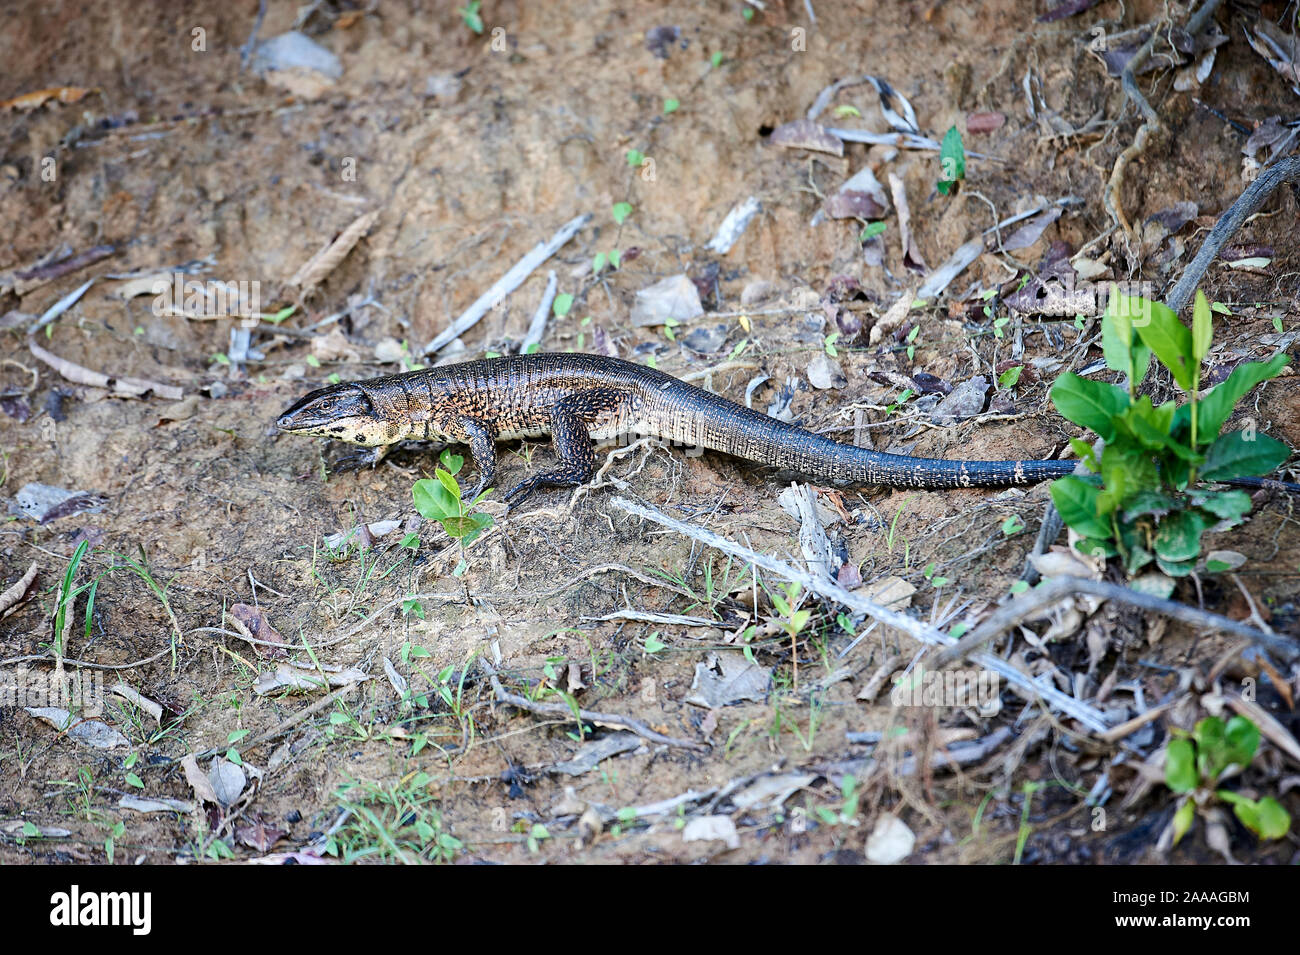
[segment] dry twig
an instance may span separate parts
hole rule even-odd
[[[711,748],[706,744],[666,736],[657,732],[638,720],[615,714],[607,714],[578,708],[576,716],[580,719],[608,726],[626,729],[652,742],[706,753]],[[497,700],[535,714],[553,717],[574,717],[575,711],[567,703],[543,703],[530,700],[523,696],[507,691],[498,679],[496,671],[485,659],[479,657],[479,664],[489,678]]]
[[[936,658],[935,666],[946,666],[960,661],[975,649],[1046,607],[1064,598],[1080,594],[1086,594],[1156,612],[1196,627],[1219,630],[1237,636],[1241,636],[1289,661],[1300,658],[1300,644],[1273,634],[1268,634],[1226,617],[1110,583],[1070,576],[1055,578],[1000,607],[982,623],[955,644],[944,649]]]
[[[739,558],[827,598],[894,628],[924,644],[946,646],[953,643],[951,638],[930,625],[844,589],[837,584],[823,581],[813,575],[702,528],[676,520],[651,507],[621,498],[614,498],[612,504],[618,509],[661,525]],[[1032,679],[1006,661],[987,653],[970,656],[971,662],[997,674],[1009,684],[1059,710],[1098,734],[1110,728],[1102,712],[1052,687]]]

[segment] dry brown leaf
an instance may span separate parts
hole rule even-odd
[[[297,286],[305,292],[318,285],[329,276],[373,225],[379,216],[379,210],[373,210],[361,215],[348,226],[330,243],[323,248],[304,264],[289,281],[290,285]]]
[[[0,595],[0,617],[7,616],[9,611],[24,597],[38,572],[38,565],[34,560],[23,576],[12,586]]]
[[[20,95],[0,102],[0,109],[11,109],[24,112],[36,109],[51,100],[66,104],[76,103],[90,93],[100,92],[97,88],[87,88],[63,86],[39,90]]]

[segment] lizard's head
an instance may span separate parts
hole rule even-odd
[[[284,411],[277,420],[277,427],[284,432],[303,435],[321,436],[365,447],[372,447],[389,444],[394,440],[391,424],[386,417],[378,413],[370,398],[362,389],[351,383],[339,383],[311,392]]]

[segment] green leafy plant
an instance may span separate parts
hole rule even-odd
[[[935,562],[931,562],[923,569],[923,576],[930,584],[937,588],[941,588],[945,586],[949,583],[949,579],[941,575],[935,576],[936,566]]]
[[[440,457],[440,465],[435,471],[435,479],[420,479],[413,487],[413,496],[416,509],[426,519],[439,522],[449,536],[465,545],[469,544],[495,522],[491,515],[477,510],[477,506],[493,489],[485,489],[469,501],[463,500],[460,486],[455,476],[463,468],[464,458],[445,450]]]
[[[790,582],[785,587],[785,593],[769,592],[769,596],[774,607],[780,616],[776,622],[789,637],[794,680],[797,687],[798,661],[797,643],[798,635],[810,624],[812,617],[811,611],[803,609],[797,610],[801,589],[798,583]],[[815,731],[810,728],[810,734]]]
[[[942,178],[935,184],[939,193],[946,196],[954,194],[957,182],[965,178],[965,158],[964,147],[961,135],[956,126],[952,126],[945,135],[940,148],[941,174]]]
[[[621,264],[621,251],[617,249],[613,249],[608,252],[599,252],[594,256],[592,270],[593,274],[598,275],[608,266],[615,270],[619,268]]]
[[[1260,742],[1260,731],[1253,722],[1243,716],[1235,716],[1226,722],[1217,717],[1209,717],[1198,722],[1191,733],[1175,728],[1178,738],[1171,740],[1166,747],[1165,777],[1168,787],[1182,797],[1173,819],[1175,846],[1191,828],[1197,808],[1206,809],[1217,799],[1232,805],[1234,814],[1249,829],[1262,839],[1280,839],[1289,832],[1291,820],[1285,809],[1272,797],[1252,799],[1232,790],[1217,788],[1221,779],[1246,768],[1254,758]]]
[[[348,863],[366,860],[410,863],[419,859],[448,864],[463,850],[463,843],[448,831],[439,811],[436,799],[430,794],[431,779],[427,773],[417,772],[408,779],[386,784],[359,781],[341,786],[336,793],[337,804],[345,813],[345,822],[327,837],[325,853]]]
[[[468,0],[465,6],[457,9],[465,25],[476,34],[482,34],[484,30],[484,23],[480,14],[481,0]]]
[[[1252,504],[1246,492],[1198,487],[1197,481],[1221,481],[1267,474],[1283,463],[1291,453],[1287,446],[1250,428],[1219,434],[1237,402],[1258,384],[1279,374],[1289,360],[1285,355],[1239,365],[1223,382],[1201,393],[1202,365],[1212,342],[1212,313],[1204,294],[1198,292],[1190,330],[1166,306],[1149,300],[1112,294],[1101,327],[1106,366],[1127,376],[1128,389],[1064,373],[1053,386],[1050,394],[1060,414],[1097,434],[1105,443],[1099,456],[1087,441],[1072,438],[1071,445],[1093,474],[1060,478],[1050,486],[1053,500],[1064,521],[1083,538],[1076,546],[1084,553],[1119,557],[1128,575],[1134,575],[1153,562],[1169,576],[1186,576],[1195,568],[1205,530],[1224,530],[1241,522]],[[1136,394],[1154,354],[1188,398],[1184,404],[1171,401],[1155,406],[1149,396]]]
[[[633,211],[632,204],[625,202],[618,202],[613,205],[611,210],[612,216],[616,224],[621,225]]]

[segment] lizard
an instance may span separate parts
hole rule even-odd
[[[479,483],[465,498],[474,499],[496,479],[496,442],[550,435],[559,465],[526,478],[503,495],[512,507],[540,486],[575,486],[589,482],[597,463],[593,443],[633,434],[716,451],[807,476],[834,486],[882,485],[898,488],[933,489],[1030,485],[1072,473],[1078,462],[1071,460],[952,460],[894,455],[843,443],[738,404],[658,370],[616,358],[576,353],[538,353],[470,361],[324,387],[304,396],[277,417],[279,431],[300,435],[322,436],[373,450],[364,461],[375,464],[393,444],[410,439],[468,445]]]

